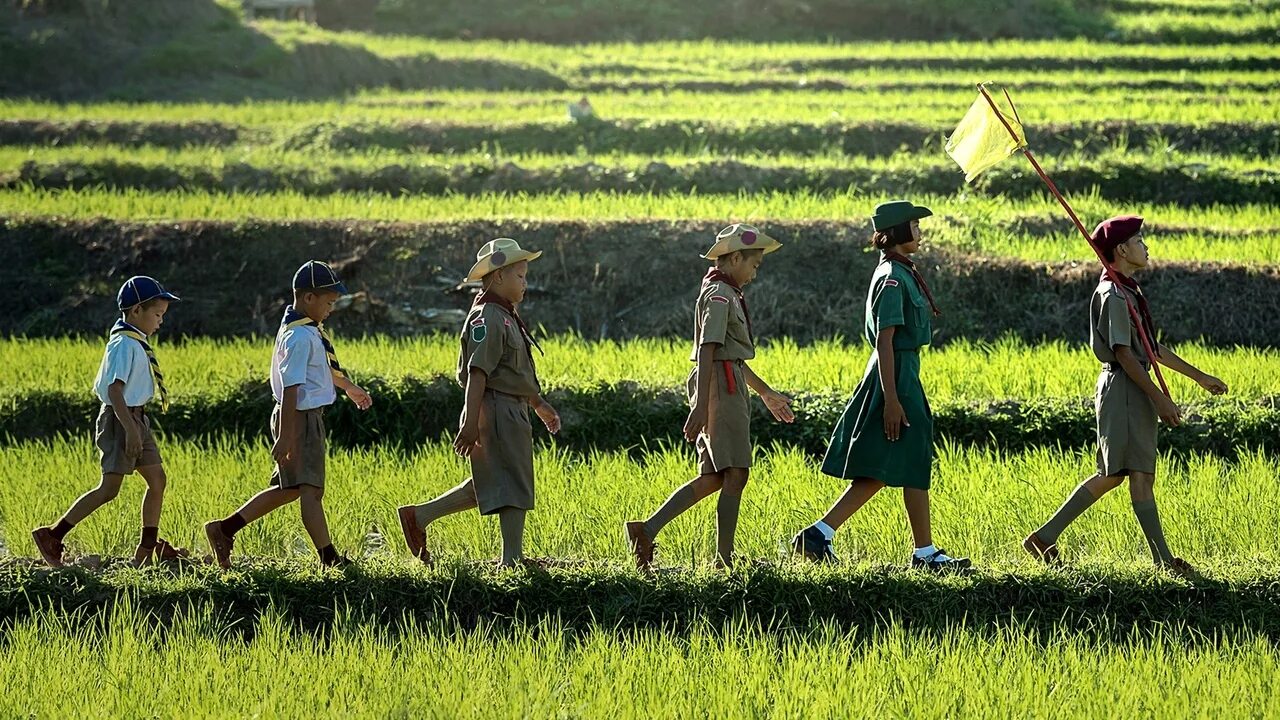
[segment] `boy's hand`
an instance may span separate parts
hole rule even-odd
[[[354,402],[358,409],[363,410],[370,409],[372,402],[371,396],[362,388],[353,384],[345,390],[348,397]]]
[[[910,427],[903,407],[898,399],[886,400],[883,416],[883,421],[886,438],[893,442],[899,440],[903,427]]]
[[[128,424],[125,428],[126,435],[125,442],[125,452],[127,457],[136,457],[140,455],[142,451],[142,445],[141,432],[136,422]]]
[[[273,445],[271,453],[277,464],[282,467],[288,464],[291,460],[294,454],[294,448],[295,444],[292,437],[287,437],[283,432]]]
[[[764,403],[775,419],[782,422],[791,423],[795,421],[795,416],[790,406],[792,398],[772,390],[761,396]]]
[[[535,412],[542,421],[550,433],[557,434],[561,426],[561,419],[558,413],[552,405],[544,400],[542,403],[535,408]]]
[[[470,422],[465,422],[460,428],[455,437],[453,445],[456,454],[462,457],[469,457],[473,451],[479,444],[479,430],[477,424]]]
[[[707,414],[705,409],[698,407],[691,409],[683,429],[685,439],[689,442],[695,442],[699,434],[703,432],[706,428],[707,422]]]
[[[1205,390],[1214,395],[1222,395],[1228,393],[1228,387],[1225,382],[1214,376],[1202,373],[1197,380],[1198,384]]]
[[[1181,423],[1181,412],[1177,405],[1167,396],[1161,395],[1156,400],[1155,405],[1157,413],[1161,420],[1169,427],[1178,427]]]

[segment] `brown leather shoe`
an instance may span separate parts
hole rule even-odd
[[[628,521],[624,525],[629,547],[635,558],[637,569],[643,572],[647,572],[651,569],[656,548],[656,544],[648,534],[642,521]]]
[[[41,527],[33,530],[32,535],[36,547],[44,561],[51,567],[57,568],[65,566],[62,559],[64,544],[54,536],[50,527]]]
[[[431,564],[431,558],[426,546],[425,530],[419,526],[416,519],[416,509],[412,506],[400,506],[397,511],[405,542],[411,554],[426,564]]]
[[[1167,563],[1160,564],[1161,566],[1173,575],[1189,580],[1199,579],[1201,575],[1190,563],[1179,557],[1174,557]]]
[[[153,563],[153,556],[157,548],[154,546],[148,548],[140,545],[135,549],[135,553],[131,562],[132,566],[137,567],[141,567],[149,565]]]
[[[222,531],[222,520],[213,520],[204,525],[205,533],[216,563],[221,569],[231,569],[231,554],[234,542],[233,538],[229,537]]]
[[[1023,542],[1023,547],[1032,557],[1048,565],[1052,565],[1057,564],[1060,560],[1059,552],[1055,544],[1050,544],[1046,543],[1039,538],[1037,534],[1033,532]]]

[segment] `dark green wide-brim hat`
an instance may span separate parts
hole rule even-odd
[[[873,230],[879,231],[933,215],[932,211],[927,207],[915,205],[907,200],[893,200],[878,205],[872,218]]]

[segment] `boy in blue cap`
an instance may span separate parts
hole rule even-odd
[[[336,354],[323,325],[338,298],[348,290],[328,264],[313,259],[300,267],[293,277],[293,304],[287,307],[277,333],[270,374],[271,387],[276,402],[270,422],[276,466],[268,488],[260,491],[229,517],[205,523],[206,536],[218,566],[228,570],[235,534],[249,523],[295,500],[300,500],[302,521],[325,567],[344,567],[352,561],[338,553],[331,542],[323,506],[327,449],[323,419],[324,408],[336,401],[335,387],[342,389],[360,410],[367,410],[372,402],[369,394],[349,379],[337,360]]]
[[[96,421],[95,442],[100,452],[102,476],[99,486],[79,497],[53,526],[36,528],[32,533],[35,544],[45,562],[54,568],[63,566],[64,539],[73,527],[118,495],[124,476],[137,471],[148,485],[141,504],[142,527],[140,540],[133,558],[134,565],[148,564],[154,559],[174,559],[185,554],[157,537],[166,481],[161,457],[154,439],[146,405],[158,396],[162,412],[167,408],[167,393],[157,359],[147,339],[161,327],[169,304],[180,300],[150,276],[134,276],[124,283],[116,297],[121,316],[112,327],[93,388],[102,404]]]

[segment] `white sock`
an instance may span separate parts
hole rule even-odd
[[[825,539],[829,541],[832,540],[836,531],[824,522],[822,521],[818,521],[811,526],[819,530],[823,535]]]
[[[932,544],[922,548],[916,548],[914,551],[914,556],[921,559],[927,559],[939,552],[934,545]],[[944,554],[938,554],[935,560],[938,561],[947,561],[951,559],[950,557]]]

